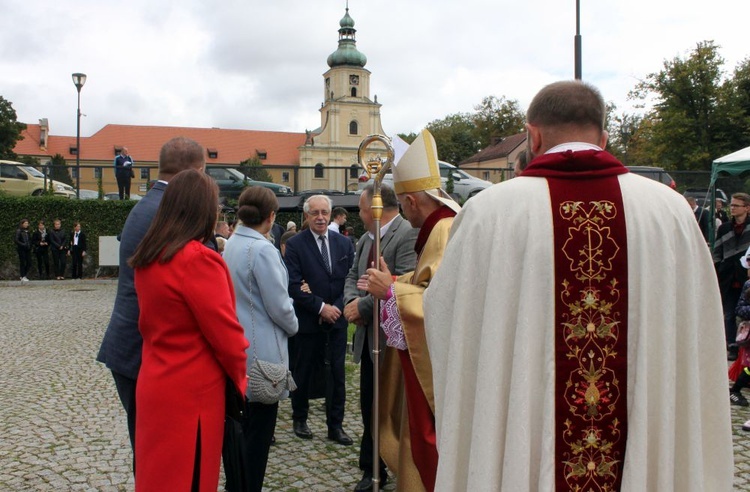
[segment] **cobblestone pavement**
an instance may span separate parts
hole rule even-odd
[[[0,491],[133,491],[131,456],[124,415],[109,372],[94,359],[112,308],[116,285],[112,280],[54,282],[0,283],[0,436]],[[344,447],[326,440],[325,415],[320,403],[312,402],[309,423],[315,438],[307,442],[296,438],[291,431],[291,408],[288,400],[281,403],[276,433],[277,444],[272,446],[264,491],[351,491],[361,476],[357,466],[359,445]],[[741,430],[742,423],[750,417],[750,409],[732,406],[735,455],[735,490],[750,490],[750,434]],[[360,433],[357,384],[359,367],[348,363],[347,410],[343,428],[357,441]],[[384,490],[395,490],[390,482]]]

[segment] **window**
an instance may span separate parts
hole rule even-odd
[[[357,91],[356,87],[352,87],[351,90],[351,97],[357,97]]]
[[[230,180],[231,175],[226,169],[220,168],[206,168],[206,173],[214,179],[217,180]]]
[[[0,164],[0,177],[4,178],[19,179],[27,179],[25,174],[19,169],[15,166],[6,164]]]
[[[353,135],[357,135],[358,133],[358,125],[356,121],[351,121],[349,125],[349,134]]]
[[[114,147],[114,156],[118,156],[120,153],[122,149],[122,147]]]
[[[324,167],[322,163],[317,163],[314,168],[314,178],[324,178]]]
[[[102,169],[101,167],[98,167],[94,168],[94,178],[96,179],[100,179],[102,176]]]
[[[78,151],[77,147],[73,145],[72,144],[69,148],[69,153],[72,155],[77,155]]]
[[[360,166],[358,165],[354,164],[350,166],[349,178],[352,179],[357,179],[359,178],[360,170]]]
[[[256,149],[256,154],[258,158],[258,159],[263,160],[267,159],[267,154],[266,150],[260,149]]]
[[[150,178],[150,168],[141,168],[140,171],[140,178],[144,180],[149,180]]]
[[[287,172],[282,172],[281,175],[281,181],[284,183],[288,183],[290,180],[290,174],[287,170]]]
[[[490,179],[490,172],[488,171],[483,171],[483,178],[484,180],[489,181]]]
[[[215,159],[218,157],[218,150],[214,148],[208,148],[207,151],[208,158]]]
[[[74,178],[74,179],[78,177],[78,169],[77,167],[73,167],[70,169],[71,173],[71,177]]]

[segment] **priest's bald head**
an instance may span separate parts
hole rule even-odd
[[[598,89],[582,81],[560,81],[545,86],[533,99],[527,113],[527,150],[531,159],[546,152],[557,145],[570,142],[583,142],[596,145],[602,149],[606,147],[608,135],[604,128],[606,109],[604,101]]]

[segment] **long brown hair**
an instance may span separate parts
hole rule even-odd
[[[180,172],[169,182],[151,226],[127,263],[133,268],[144,267],[158,259],[160,263],[166,263],[191,240],[197,240],[203,243],[209,240],[213,235],[218,213],[218,188],[214,181],[205,173],[194,169],[189,169]]]

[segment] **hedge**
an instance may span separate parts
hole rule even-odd
[[[46,196],[30,197],[18,197],[0,196],[0,238],[4,238],[0,243],[0,279],[18,280],[18,256],[14,242],[14,235],[22,219],[28,219],[30,235],[37,229],[38,220],[44,220],[47,228],[51,231],[54,219],[60,219],[64,230],[71,234],[75,222],[81,222],[81,229],[86,233],[88,250],[87,255],[88,260],[84,260],[84,277],[94,276],[98,263],[98,236],[115,236],[120,233],[128,214],[136,201],[80,200]],[[32,268],[29,275],[31,279],[37,278],[36,258],[32,253]],[[68,259],[66,277],[70,276],[70,259]]]
[[[88,246],[87,258],[84,262],[84,277],[93,277],[97,271],[99,252],[99,236],[117,236],[121,231],[129,212],[137,202],[128,200],[78,200],[59,197],[40,196],[36,197],[12,197],[0,194],[0,262],[0,280],[18,280],[19,261],[14,241],[14,236],[21,219],[28,219],[30,223],[29,229],[30,233],[37,229],[37,221],[44,220],[47,227],[51,231],[55,219],[61,219],[63,229],[71,234],[75,221],[81,222],[82,230],[86,233]],[[277,222],[285,227],[288,221],[292,220],[301,228],[301,213],[283,212],[277,215]],[[347,224],[355,227],[355,233],[358,238],[363,232],[362,224],[356,212],[349,212]],[[37,278],[36,258],[32,253],[32,267],[28,277],[33,280]],[[70,258],[68,259],[66,277],[70,277]],[[229,215],[226,220],[234,220],[233,216]]]

